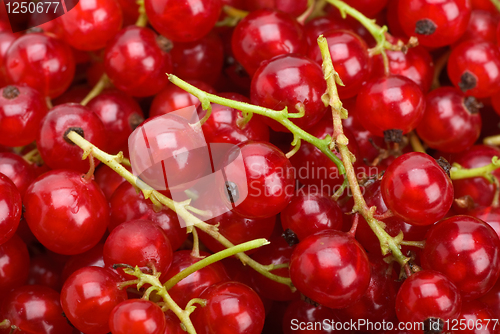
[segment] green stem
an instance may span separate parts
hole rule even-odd
[[[491,180],[491,173],[495,170],[500,167],[500,159],[496,156],[492,158],[491,163],[482,167],[473,168],[469,169],[464,168],[456,164],[454,164],[450,171],[450,176],[452,180],[456,180],[461,179],[477,177],[484,177],[489,180]]]
[[[81,105],[85,106],[86,105],[95,97],[99,95],[107,86],[110,82],[108,76],[105,74],[103,74],[98,82],[87,95],[81,102]]]
[[[8,319],[4,319],[1,323],[0,321],[0,329],[6,329],[10,327],[11,327],[11,323]]]
[[[247,242],[231,247],[209,256],[199,261],[187,268],[180,272],[176,275],[167,281],[164,285],[167,290],[171,288],[180,281],[198,270],[210,265],[223,259],[234,255],[238,253],[243,252],[260,247],[270,243],[265,239],[258,239]]]
[[[484,138],[483,143],[486,145],[495,146],[499,146],[500,144],[500,135],[494,135],[496,136],[492,136]]]
[[[170,81],[177,86],[197,97],[202,103],[203,109],[208,108],[208,106],[211,102],[230,107],[248,113],[254,113],[268,117],[278,122],[284,126],[297,137],[306,141],[317,147],[319,149],[330,159],[335,163],[339,170],[340,174],[345,174],[345,170],[340,159],[331,151],[329,147],[331,139],[330,137],[323,139],[316,138],[293,123],[289,118],[299,118],[301,113],[289,113],[287,108],[280,111],[270,109],[242,102],[232,100],[224,98],[205,92],[173,75],[169,74],[168,76]]]
[[[136,276],[138,279],[137,287],[138,289],[145,284],[151,285],[149,289],[149,293],[154,290],[158,295],[162,297],[164,301],[168,306],[170,310],[172,310],[181,321],[185,327],[188,334],[196,334],[196,331],[189,317],[189,316],[192,311],[184,310],[178,306],[168,293],[166,288],[162,285],[159,279],[161,273],[156,273],[152,275],[144,273],[136,266],[135,269],[124,269],[124,272],[130,275]]]
[[[157,206],[163,205],[176,212],[179,217],[182,218],[187,226],[195,226],[210,235],[228,249],[234,246],[229,240],[219,233],[216,227],[206,223],[195,216],[186,208],[189,204],[189,201],[180,203],[176,202],[164,195],[154,190],[142,190],[146,199],[150,199]],[[86,140],[74,131],[72,131],[66,136],[84,151],[83,158],[86,158],[90,153],[95,158],[99,160],[108,166],[120,175],[131,184],[137,187],[137,178],[120,164],[123,159],[123,155],[121,152],[117,155],[111,155],[101,150]],[[243,253],[235,254],[243,263],[248,265],[261,274],[272,280],[289,286],[292,291],[295,290],[289,278],[273,274],[269,272],[272,268],[263,265],[253,260],[247,255]]]
[[[139,11],[139,16],[135,24],[136,26],[141,27],[146,27],[148,22],[148,18],[146,13],[145,8],[144,0],[140,0],[136,2],[139,6],[138,13]]]
[[[352,161],[352,154],[348,149],[346,140],[341,123],[339,127],[334,125],[334,138],[342,158],[342,161],[345,167],[346,175],[355,203],[353,208],[353,212],[358,212],[364,217],[368,224],[379,240],[383,254],[393,253],[392,255],[402,267],[410,260],[402,254],[399,245],[402,240],[401,234],[394,238],[389,235],[383,228],[380,222],[374,218],[372,210],[367,206],[358,183]],[[323,60],[323,69],[327,83],[327,91],[330,99],[329,102],[335,119],[341,119],[345,111],[339,98],[337,93],[334,73],[335,73],[331,59],[328,43],[324,37],[320,35],[318,42],[321,52]]]
[[[400,242],[400,245],[411,246],[421,248],[423,249],[425,246],[425,240],[421,241],[404,241],[404,240]]]

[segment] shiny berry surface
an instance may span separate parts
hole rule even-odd
[[[58,334],[70,333],[72,328],[63,315],[60,303],[60,297],[59,293],[50,288],[39,285],[27,285],[15,289],[5,297],[0,313],[3,319],[8,319],[12,325],[16,326],[18,332],[23,333]]]
[[[147,300],[127,300],[115,306],[110,315],[109,324],[110,329],[113,334],[142,333],[145,334],[164,334],[166,327],[166,320],[162,310],[159,306],[152,302]]]
[[[197,0],[193,1],[183,0],[169,0],[165,1],[153,0],[146,0],[145,5],[146,13],[151,24],[160,34],[175,42],[189,42],[197,40],[206,35],[214,26],[219,16],[221,10],[222,4],[221,0]]]
[[[68,132],[74,131],[98,147],[106,147],[106,140],[103,123],[96,114],[92,112],[86,107],[73,103],[55,106],[46,116],[41,123],[36,142],[41,155],[45,163],[53,169],[62,168],[70,169],[84,173],[88,171],[90,166],[88,160],[82,160],[82,150],[67,137]]]
[[[42,119],[48,112],[44,97],[37,91],[27,86],[6,86],[0,90],[0,131],[2,135],[0,138],[0,144],[13,147],[26,145],[32,142],[36,139],[36,135]]]
[[[84,267],[71,275],[66,281],[61,291],[61,305],[64,312],[69,321],[79,330],[85,333],[106,333],[110,331],[109,324],[109,317],[114,307],[127,299],[127,294],[125,290],[119,289],[118,285],[120,282],[118,276],[113,272],[105,268],[93,267]]]
[[[399,290],[396,299],[396,312],[398,320],[402,322],[424,322],[429,319],[440,319],[444,321],[457,317],[460,313],[462,300],[459,291],[453,283],[445,276],[438,272],[430,270],[423,270],[412,275],[404,281]],[[421,330],[416,333],[425,333]]]
[[[459,39],[466,30],[471,13],[471,8],[468,0],[445,0],[441,1],[425,0],[403,0],[398,3],[398,15],[399,21],[407,36],[417,36],[420,45],[431,47],[438,47],[451,44]]]
[[[0,173],[0,244],[4,243],[12,237],[16,231],[21,217],[22,207],[21,195],[14,183],[6,176]]]
[[[497,46],[489,42],[479,42],[474,40],[465,42],[460,44],[453,49],[447,65],[448,74],[454,86],[462,90],[466,95],[478,98],[489,97],[496,93],[500,90],[500,51]]]
[[[465,150],[472,146],[479,137],[481,130],[481,117],[479,113],[478,103],[473,97],[467,97],[456,88],[448,87],[442,87],[433,91],[426,96],[426,109],[422,120],[420,124],[417,128],[417,132],[420,138],[428,145],[443,152],[460,152]]]
[[[369,262],[365,252],[355,239],[343,232],[332,230],[326,230],[309,236],[298,244],[293,253],[290,262],[290,277],[295,287],[305,295],[314,301],[330,308],[343,308],[351,305],[364,295],[369,285],[371,273]]]
[[[75,62],[72,51],[68,45],[62,41],[46,34],[36,33],[32,33],[24,35],[16,40],[8,50],[5,56],[5,63],[7,75],[10,81],[15,84],[26,84],[31,87],[37,89],[42,95],[54,98],[60,95],[68,88],[72,81],[75,73]]]
[[[224,163],[227,180],[218,190],[222,199],[226,204],[228,208],[233,207],[234,212],[248,218],[265,218],[273,216],[282,211],[292,197],[295,187],[295,178],[291,163],[279,149],[271,144],[263,142],[247,142],[237,145],[243,160],[243,166]],[[246,188],[246,197],[241,198],[245,194],[242,190]],[[226,156],[225,161],[230,158],[232,153]],[[229,185],[234,189],[228,190]],[[237,148],[231,152],[238,152]]]
[[[117,0],[100,0],[96,1],[90,0],[81,0],[66,15],[62,15],[59,21],[62,26],[64,33],[64,40],[73,47],[80,50],[90,51],[102,49],[106,44],[121,28],[123,19],[122,15],[122,11]]]
[[[35,172],[32,165],[31,165],[19,155],[9,152],[0,152],[0,172],[10,178],[16,186],[20,192],[21,196],[24,196],[25,191],[31,183],[35,178]]]
[[[81,174],[68,170],[55,170],[44,174],[31,184],[24,197],[25,217],[31,230],[40,242],[49,249],[57,253],[69,255],[83,253],[96,245],[105,232],[109,219],[108,202],[95,182],[83,179]]]
[[[364,85],[358,95],[356,105],[356,115],[363,126],[372,133],[378,136],[384,137],[384,131],[391,130],[401,130],[404,135],[417,127],[423,116],[425,108],[425,98],[419,86],[411,80],[405,77],[397,75],[389,76],[370,80]]]
[[[278,11],[266,9],[262,9],[253,12],[244,18],[236,27],[232,36],[232,50],[236,59],[245,69],[251,76],[255,73],[263,61],[269,60],[278,55],[297,53],[303,54],[305,51],[305,42],[302,28],[298,22],[288,14]]]
[[[453,201],[453,186],[449,177],[433,158],[425,154],[417,152],[411,152],[403,155],[393,161],[386,171],[382,180],[381,189],[383,198],[388,208],[397,216],[401,218],[410,224],[417,225],[430,225],[443,218],[450,208]]]
[[[171,73],[172,69],[171,56],[163,50],[161,45],[162,41],[151,29],[134,26],[130,26],[121,30],[106,46],[104,57],[105,70],[111,81],[117,88],[132,96],[136,96],[140,97],[154,95],[160,91],[167,84],[168,79],[165,73]]]
[[[442,221],[430,228],[427,234],[425,247],[422,254],[422,264],[424,268],[438,271],[446,275],[457,287],[465,299],[475,299],[483,295],[493,286],[500,275],[500,241],[495,231],[483,221],[469,216],[453,216]]]
[[[203,334],[230,334],[257,334],[261,333],[264,323],[264,307],[260,298],[252,289],[242,283],[234,282],[223,282],[210,287],[199,297],[207,300],[207,305],[201,308],[197,308],[193,314],[193,323],[198,333]]]
[[[323,75],[320,66],[315,63],[305,56],[295,55],[283,55],[274,58],[269,61],[262,64],[254,75],[251,84],[251,99],[252,103],[275,110],[281,110],[287,106],[289,113],[295,113],[300,112],[296,105],[301,104],[305,111],[305,115],[300,118],[290,118],[293,123],[302,128],[309,128],[315,124],[322,118],[326,111],[325,106],[321,98],[326,89],[326,82],[322,79]],[[280,124],[268,117],[263,120],[276,131],[288,131]]]
[[[15,234],[7,241],[0,246],[0,291],[3,297],[11,289],[24,285],[28,277],[30,259],[27,247],[21,238]]]

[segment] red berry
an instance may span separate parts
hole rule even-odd
[[[126,300],[115,306],[110,315],[109,324],[110,329],[113,334],[127,334],[131,333],[152,334],[165,334],[166,322],[165,316],[161,308],[154,303],[148,300]]]
[[[6,242],[13,236],[17,229],[21,217],[22,207],[21,196],[19,191],[13,182],[6,176],[0,173],[0,245]]]
[[[0,245],[0,292],[3,297],[10,290],[14,288],[19,287],[25,284],[28,277],[29,271],[30,258],[27,247],[20,237],[14,234],[8,241]]]

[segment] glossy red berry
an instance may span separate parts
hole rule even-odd
[[[325,230],[309,236],[298,244],[293,253],[290,262],[290,277],[294,286],[302,293],[314,301],[330,308],[343,308],[353,304],[364,295],[369,285],[370,279],[370,265],[365,252],[355,239],[343,232],[332,230]]]
[[[131,333],[154,334],[165,334],[166,322],[165,316],[161,308],[157,305],[149,300],[131,299],[118,304],[111,312],[109,320],[109,325],[110,329],[113,334],[127,334]]]
[[[219,17],[222,5],[221,0],[199,0],[193,1],[181,0],[183,1],[173,0],[162,1],[156,0],[146,0],[145,5],[146,13],[151,24],[160,34],[175,42],[189,42],[197,40],[204,36],[213,28]]]
[[[339,206],[331,197],[318,193],[314,193],[300,192],[299,188],[299,193],[294,196],[282,212],[280,216],[283,230],[289,229],[295,233],[299,240],[303,240],[310,235],[320,231],[330,229],[341,230],[342,224],[342,212]]]
[[[244,334],[260,334],[264,326],[264,320],[265,316],[264,307],[260,298],[252,289],[242,283],[234,282],[224,282],[212,286],[206,290],[201,294],[200,298],[205,299],[208,304],[204,307],[198,307],[193,313],[192,317],[194,326],[199,334],[217,334],[221,333]]]
[[[25,212],[24,216],[32,232],[45,247],[57,253],[69,255],[83,253],[97,244],[105,232],[109,219],[108,202],[94,181],[87,181],[78,172],[67,170],[55,170],[45,173],[33,182],[26,192],[24,199]]]
[[[453,202],[453,186],[449,177],[433,158],[423,153],[415,152],[411,152],[403,155],[394,160],[387,169],[382,180],[381,187],[382,194],[384,201],[389,209],[397,216],[409,224],[418,225],[430,225],[443,218],[450,208]]]
[[[472,97],[467,97],[456,88],[448,87],[440,87],[429,93],[426,97],[426,107],[424,115],[420,124],[417,128],[417,132],[420,138],[430,147],[445,152],[460,152],[465,150],[472,146],[479,137],[481,130],[481,116],[479,113],[480,104]]]
[[[111,267],[115,264],[127,264],[133,267],[138,266],[142,271],[151,272],[154,270],[163,273],[167,272],[172,262],[172,249],[169,241],[161,228],[152,222],[147,220],[133,220],[121,224],[114,228],[106,240],[103,251],[103,256],[106,266]],[[123,273],[129,280],[133,278]],[[118,270],[121,274],[123,270]]]
[[[9,82],[6,72],[5,63],[5,56],[8,50],[12,44],[19,36],[18,36],[10,31],[4,31],[0,33],[0,86],[2,87],[6,86]]]
[[[295,187],[295,177],[291,163],[279,149],[270,143],[260,142],[245,142],[229,152],[224,160],[225,172],[227,180],[217,189],[221,198],[228,208],[233,208],[234,212],[248,218],[264,218],[274,216],[284,209],[293,195]],[[228,164],[229,159],[239,151],[243,160],[243,165],[237,164]]]
[[[467,214],[471,216],[479,219],[483,221],[489,225],[496,233],[500,239],[500,208],[491,206],[484,207],[479,207],[468,211]]]
[[[368,53],[368,49],[366,43],[358,36],[354,33],[346,30],[330,30],[323,34],[327,41],[335,70],[339,75],[344,85],[337,87],[340,98],[344,99],[352,97],[358,94],[363,84],[370,76],[371,64],[371,59]],[[316,45],[309,48],[308,55],[314,61],[321,65],[323,62],[319,47],[316,42]]]
[[[330,326],[333,321],[340,322],[335,311],[325,306],[320,305],[314,306],[307,302],[302,300],[296,300],[289,304],[288,305],[283,316],[282,329],[284,334],[308,333],[313,334],[327,334],[332,333]],[[316,331],[314,324],[321,324],[321,326],[316,326]]]
[[[31,165],[19,155],[9,152],[0,152],[0,172],[10,178],[14,184],[15,184],[21,195],[23,197],[28,186],[32,183],[35,178],[35,172],[32,165]]]
[[[452,216],[431,227],[427,234],[425,246],[422,253],[422,264],[424,268],[438,271],[444,274],[456,285],[464,299],[475,299],[482,296],[493,286],[500,275],[500,241],[495,231],[483,221],[469,216]]]
[[[14,147],[27,145],[36,139],[36,134],[40,126],[41,119],[48,113],[45,98],[37,91],[27,86],[5,86],[0,91],[0,131],[2,135],[0,138],[0,144]]]
[[[116,87],[129,95],[138,97],[155,95],[165,87],[168,82],[168,78],[165,73],[171,73],[172,69],[171,56],[163,49],[164,38],[155,34],[151,29],[134,26],[130,26],[121,30],[107,45],[104,55],[105,70],[111,81]]]
[[[388,1],[386,0],[346,0],[345,2],[352,7],[358,10],[364,14],[369,17],[373,17],[374,16],[382,10],[383,10],[385,6],[386,6]]]
[[[87,0],[81,0],[66,14],[61,16],[59,20],[64,32],[64,40],[73,47],[80,50],[90,51],[97,50],[104,48],[107,42],[113,38],[115,34],[117,34],[121,28],[123,19],[122,15],[122,11],[117,0],[101,0],[97,1]]]
[[[499,16],[485,10],[476,9],[472,11],[471,15],[466,32],[462,36],[456,44],[458,44],[465,41],[472,40],[478,41],[481,40],[487,41],[495,44],[497,41],[496,30],[497,26],[500,22],[500,18]]]
[[[80,331],[91,334],[106,333],[110,332],[109,322],[109,318],[114,307],[127,299],[127,295],[126,290],[118,288],[120,281],[118,276],[113,272],[108,269],[97,267],[85,267],[75,272],[66,280],[61,291],[61,305],[66,317]]]
[[[467,301],[462,303],[462,307],[460,315],[457,319],[457,321],[451,322],[450,329],[454,329],[451,333],[478,334],[492,334],[498,331],[496,327],[497,327],[495,320],[490,320],[495,318],[487,305],[477,300]]]
[[[89,102],[87,106],[90,110],[97,114],[103,123],[107,138],[107,149],[109,153],[114,154],[120,151],[127,151],[128,138],[135,128],[141,124],[144,120],[143,112],[137,102],[132,98],[123,92],[116,90],[110,90],[100,94]]]
[[[29,274],[29,269],[30,259],[27,247],[21,238],[15,234],[8,240],[8,241],[0,245],[0,293],[4,296],[10,290],[14,288],[19,287],[25,284]]]
[[[88,171],[90,167],[88,160],[82,160],[82,149],[71,141],[67,136],[69,132],[74,131],[96,146],[106,148],[106,135],[103,124],[97,115],[86,107],[73,103],[71,104],[65,104],[54,107],[46,116],[41,123],[36,143],[41,156],[45,163],[53,169],[64,168],[70,169],[84,173]],[[100,163],[96,160],[96,164]]]
[[[0,245],[6,242],[13,236],[17,229],[21,218],[22,206],[21,196],[19,191],[13,182],[6,176],[0,173]]]
[[[25,84],[39,91],[42,95],[54,98],[62,94],[68,88],[72,81],[75,73],[75,62],[72,51],[68,45],[62,41],[46,34],[38,33],[31,33],[22,36],[15,41],[8,50],[5,56],[5,63],[7,75],[12,83],[17,84]]]
[[[448,61],[447,68],[450,79],[454,86],[462,90],[466,95],[478,98],[489,97],[496,93],[500,90],[500,51],[497,46],[489,42],[479,42],[475,40],[465,42],[460,44],[453,49]]]
[[[279,11],[267,9],[257,10],[252,12],[242,20],[236,26],[232,36],[232,49],[235,59],[243,66],[250,76],[253,76],[263,61],[268,60],[280,55],[305,52],[305,43],[302,28],[298,22],[290,15]],[[270,35],[269,31],[275,32]]]
[[[15,289],[4,298],[0,314],[1,319],[8,319],[12,325],[16,327],[18,333],[62,334],[71,333],[72,328],[63,315],[61,306],[59,293],[48,287],[40,285],[27,285]]]
[[[299,113],[298,105],[300,105],[304,108],[305,114],[303,117],[290,119],[294,124],[302,128],[309,128],[318,122],[326,112],[326,108],[321,98],[326,90],[326,84],[323,78],[323,73],[319,65],[315,63],[305,56],[295,55],[281,55],[263,63],[256,72],[253,77],[251,85],[251,99],[252,103],[275,110],[281,110],[287,106],[289,113]],[[271,119],[266,117],[263,121],[276,131],[288,131],[284,126]]]
[[[221,38],[216,33],[212,32],[200,39],[192,42],[184,43],[179,42],[174,44],[174,46],[170,52],[172,58],[173,68],[173,73],[184,80],[200,80],[209,84],[214,84],[221,73],[224,60],[224,50]]]
[[[358,95],[356,105],[356,116],[362,125],[368,130],[375,135],[383,137],[384,131],[393,130],[400,130],[404,135],[417,127],[423,116],[425,109],[425,98],[419,86],[411,80],[405,77],[398,75],[391,75],[391,76],[372,79],[364,85]]]
[[[250,11],[253,11],[266,8],[269,9],[273,9],[285,12],[293,16],[298,16],[306,11],[308,4],[306,0],[252,0],[246,0],[245,3],[245,8]]]
[[[459,39],[466,30],[471,13],[471,8],[469,2],[465,0],[446,0],[437,2],[430,0],[403,0],[398,2],[398,15],[399,21],[407,36],[417,36],[420,45],[431,47],[438,47],[452,44]]]
[[[460,293],[456,286],[445,276],[438,272],[430,270],[423,270],[412,275],[405,280],[399,290],[396,299],[396,311],[397,317],[400,322],[423,322],[424,328],[414,332],[417,333],[425,333],[439,325],[444,325],[447,320],[453,319],[459,316],[462,303]]]

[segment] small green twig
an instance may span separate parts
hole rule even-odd
[[[87,95],[81,102],[81,105],[85,106],[86,105],[95,97],[97,96],[110,84],[109,77],[104,73],[98,82]]]
[[[500,13],[500,0],[490,0],[492,4],[496,7],[496,8]]]
[[[265,239],[257,239],[231,247],[209,256],[195,263],[189,267],[180,272],[167,281],[164,285],[167,290],[168,290],[174,286],[183,279],[195,272],[203,268],[221,260],[228,257],[232,256],[236,254],[260,247],[270,243]]]
[[[425,240],[421,241],[406,241],[404,240],[400,242],[400,245],[409,246],[411,246],[421,248],[423,249],[425,246]]]
[[[302,117],[302,112],[293,113],[289,113],[287,108],[279,111],[274,110],[238,101],[235,101],[217,96],[203,91],[192,85],[191,85],[174,75],[170,74],[168,76],[170,81],[177,86],[197,97],[202,103],[202,107],[205,108],[211,102],[230,107],[248,113],[254,113],[268,117],[278,122],[287,128],[292,133],[299,138],[308,142],[320,149],[324,154],[334,162],[339,170],[340,174],[345,174],[345,170],[340,159],[330,150],[329,146],[331,141],[331,136],[324,139],[316,138],[293,123],[289,118],[298,118]]]
[[[146,27],[148,22],[148,18],[146,13],[144,0],[139,0],[135,2],[138,4],[139,8],[138,7],[139,16],[135,24],[136,26],[141,27]]]
[[[483,177],[492,183],[494,183],[491,172],[495,170],[500,167],[500,159],[496,156],[492,158],[491,163],[482,167],[473,168],[469,169],[464,168],[459,165],[455,163],[452,167],[450,171],[450,176],[452,180],[455,180],[476,177]]]
[[[500,135],[494,135],[496,136],[492,136],[484,138],[483,143],[486,145],[496,146],[500,146]]]

